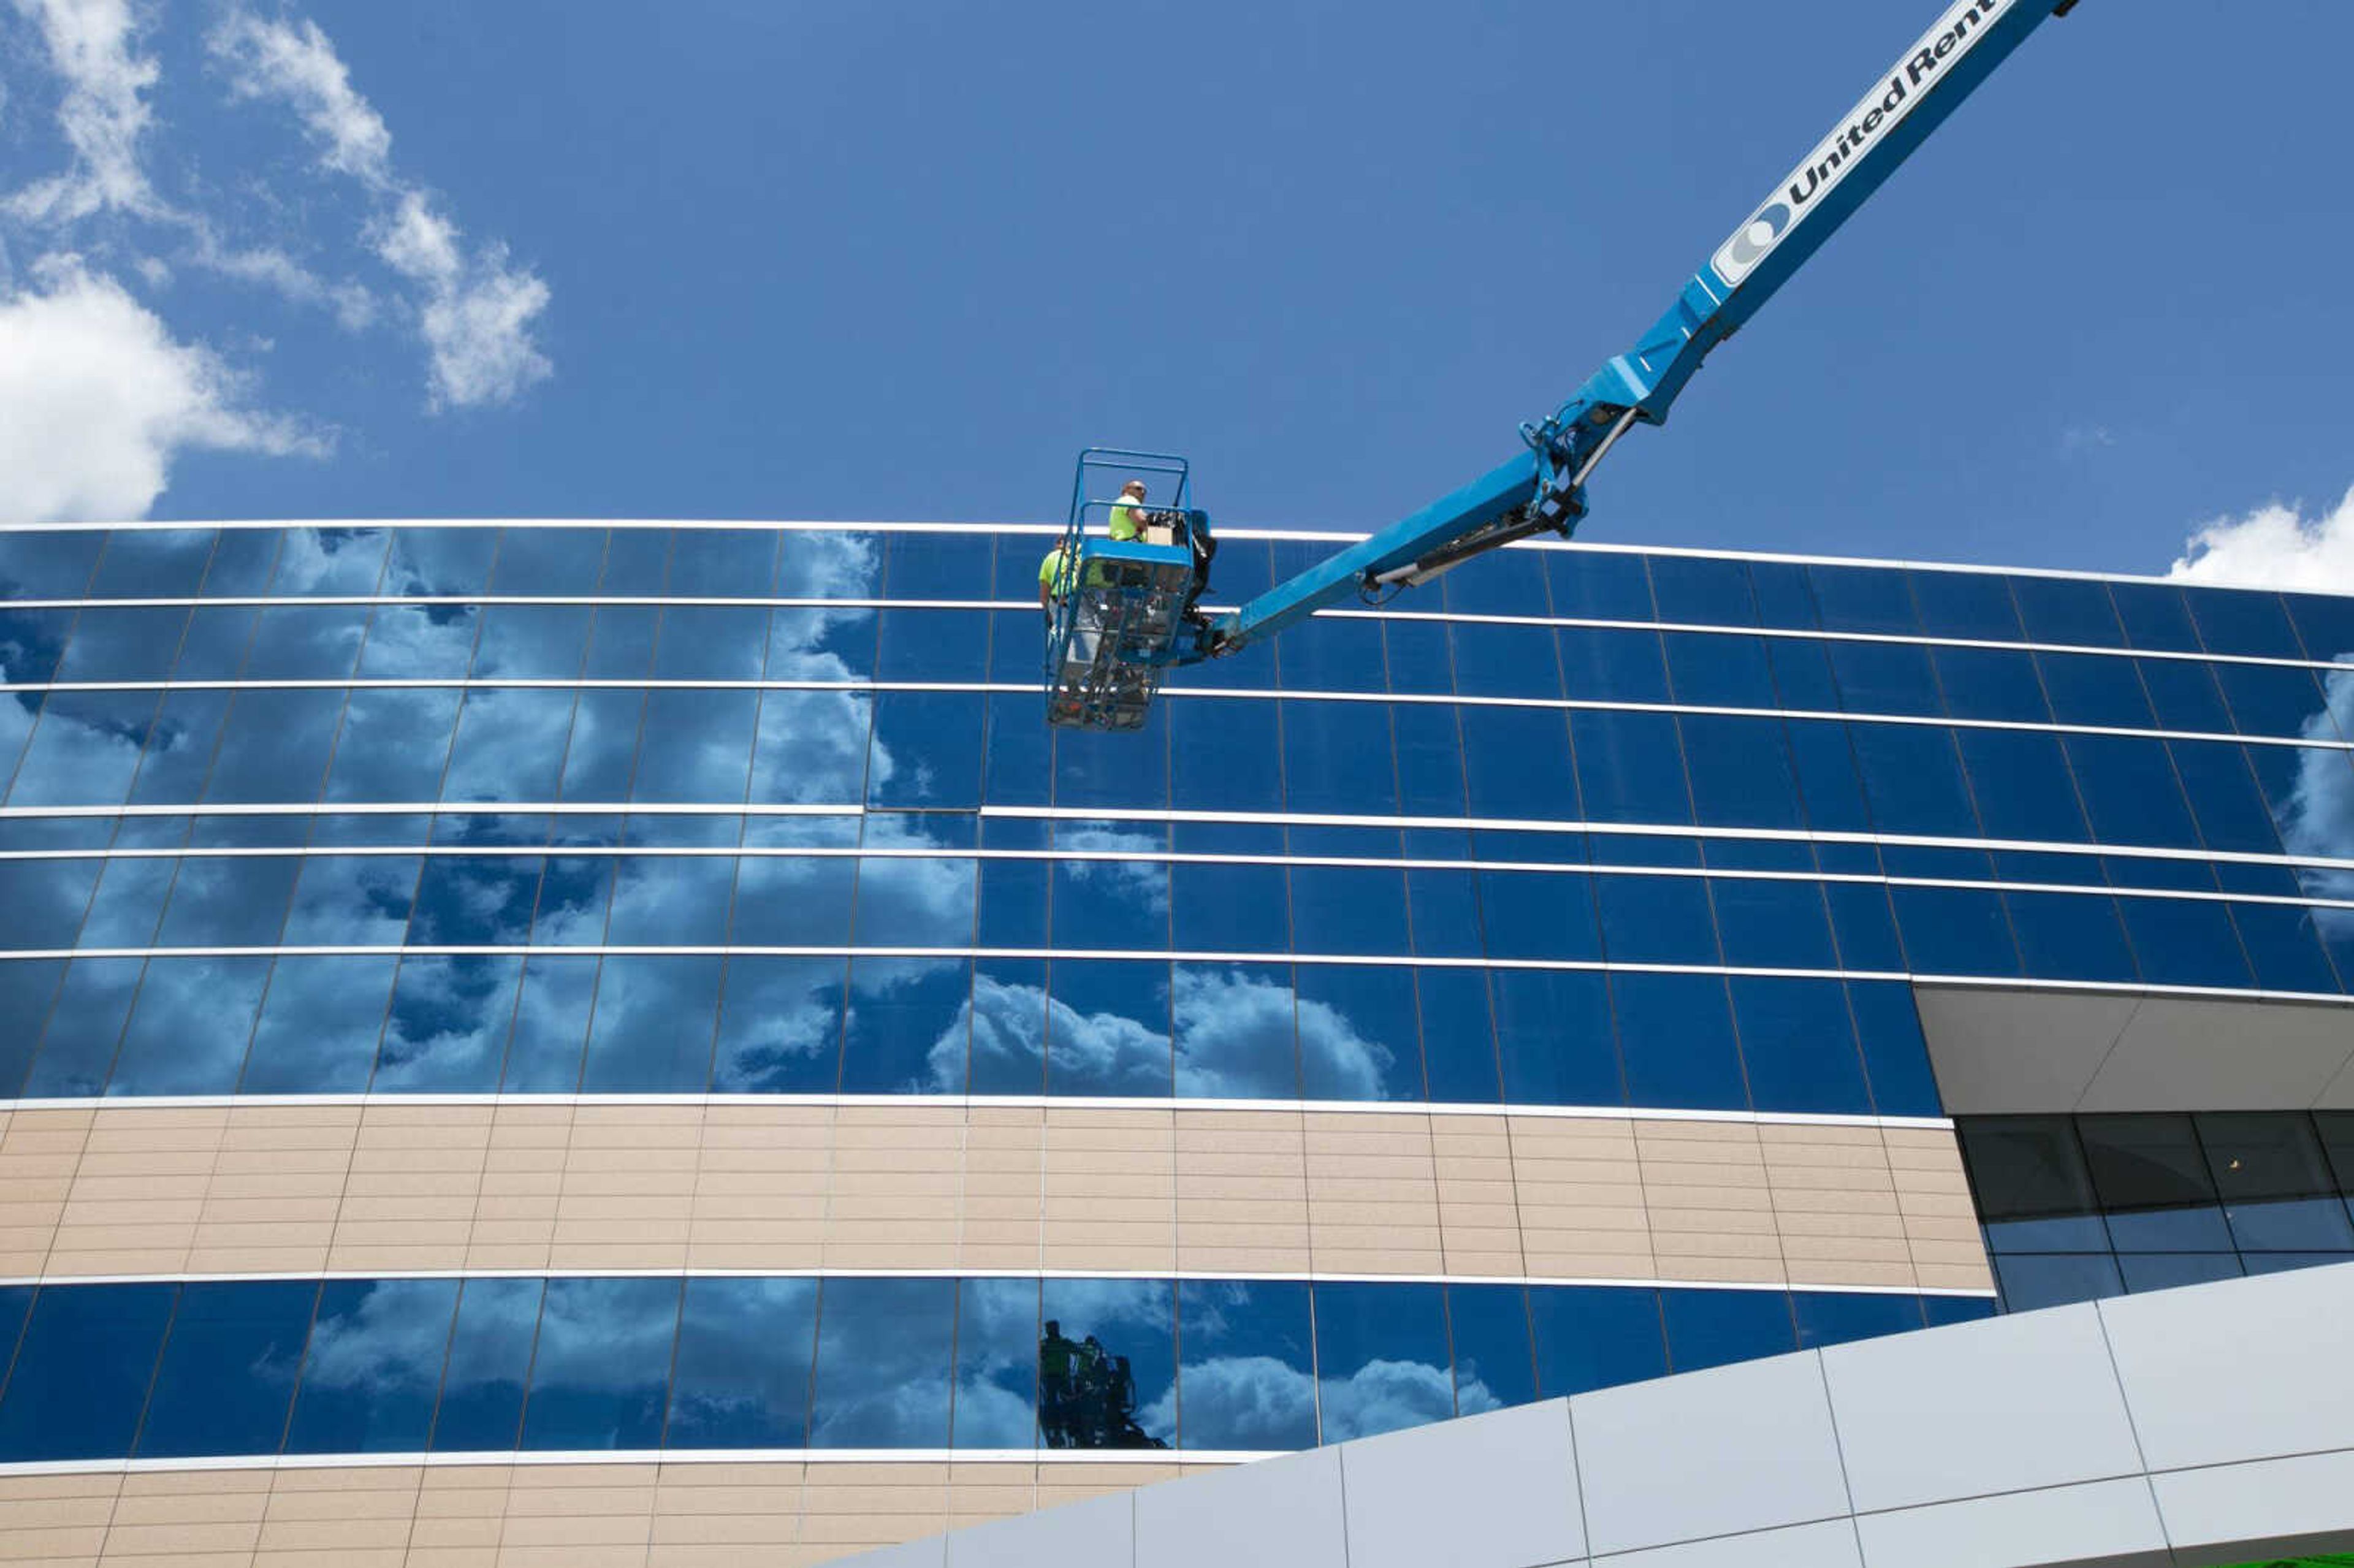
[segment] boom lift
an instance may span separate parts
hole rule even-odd
[[[1587,482],[1618,440],[1636,424],[1659,425],[1709,353],[1748,321],[1974,90],[2047,18],[2072,11],[2078,0],[1954,0],[1942,16],[1683,287],[1676,301],[1633,348],[1607,362],[1549,418],[1521,426],[1525,450],[1383,532],[1345,549],[1213,621],[1190,625],[1179,612],[1195,556],[1173,544],[1117,544],[1086,535],[1086,523],[1113,503],[1087,499],[1089,477],[1100,469],[1150,464],[1180,479],[1173,517],[1207,534],[1207,517],[1186,509],[1183,461],[1092,450],[1083,456],[1064,545],[1092,590],[1064,594],[1055,625],[1047,676],[1050,723],[1078,727],[1138,728],[1165,669],[1229,655],[1354,592],[1372,599],[1426,582],[1470,557],[1541,533],[1568,536],[1588,512]]]

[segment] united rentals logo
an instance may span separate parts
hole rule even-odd
[[[1997,17],[2022,0],[1959,0],[1889,75],[1885,87],[1864,98],[1848,120],[1791,175],[1785,187],[1725,242],[1713,259],[1713,270],[1729,285],[1737,286],[1915,106],[1926,93],[1978,45]]]

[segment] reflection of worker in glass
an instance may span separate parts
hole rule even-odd
[[[1167,1445],[1147,1435],[1135,1420],[1136,1392],[1129,1357],[1111,1355],[1094,1334],[1076,1343],[1063,1334],[1058,1320],[1046,1320],[1040,1346],[1040,1428],[1045,1446],[1066,1448],[1161,1448]]]

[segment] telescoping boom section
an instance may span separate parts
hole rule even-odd
[[[1524,450],[1385,530],[1343,550],[1214,620],[1095,645],[1107,662],[1097,683],[1141,692],[1124,703],[1089,704],[1055,722],[1097,727],[1138,727],[1165,668],[1234,653],[1352,594],[1372,599],[1428,580],[1466,559],[1520,539],[1547,533],[1566,538],[1588,512],[1587,482],[1618,440],[1636,425],[1659,425],[1710,353],[1747,322],[1992,72],[2049,17],[2067,15],[2078,0],[1956,0],[1685,283],[1675,301],[1633,347],[1606,363],[1548,418],[1521,426]]]

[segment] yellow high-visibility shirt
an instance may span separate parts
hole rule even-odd
[[[1068,591],[1070,575],[1063,546],[1059,544],[1042,559],[1039,574],[1039,582],[1054,598],[1061,598]]]
[[[1141,525],[1137,507],[1125,503],[1119,503],[1110,508],[1108,533],[1112,540],[1121,542],[1133,542],[1141,536]]]

